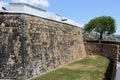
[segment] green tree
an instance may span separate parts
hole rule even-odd
[[[101,17],[97,17],[95,18],[90,20],[84,27],[85,33],[86,31],[91,32],[97,32],[99,35],[99,42],[101,42],[103,38],[103,34],[111,35],[112,34],[116,32],[116,25],[115,21],[112,17],[108,16],[99,16]]]

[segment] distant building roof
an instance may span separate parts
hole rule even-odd
[[[63,17],[57,14],[49,12],[45,10],[34,6],[29,4],[23,3],[9,3],[8,8],[7,10],[1,10],[0,12],[4,13],[2,12],[13,13],[24,13],[37,16],[48,19],[54,20],[60,22],[69,24],[74,25],[79,27],[83,27],[83,24],[80,23],[75,21],[68,18]]]

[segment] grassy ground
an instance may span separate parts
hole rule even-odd
[[[89,56],[83,59],[72,63],[64,67],[57,70],[56,70],[44,75],[41,75],[41,76],[31,80],[103,80],[104,76],[105,73],[109,63],[109,60],[106,58],[98,56]]]

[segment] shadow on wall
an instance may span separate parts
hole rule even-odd
[[[105,76],[103,80],[114,80],[115,76],[116,68],[115,62],[116,64],[116,62],[108,58],[110,61],[110,62],[104,76]]]

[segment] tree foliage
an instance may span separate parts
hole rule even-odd
[[[84,26],[84,30],[90,32],[95,32],[99,33],[99,37],[100,35],[99,40],[100,41],[102,41],[103,35],[104,34],[110,35],[116,32],[116,26],[115,21],[112,17],[108,16],[99,16],[101,17],[97,17],[93,19],[92,19]]]

